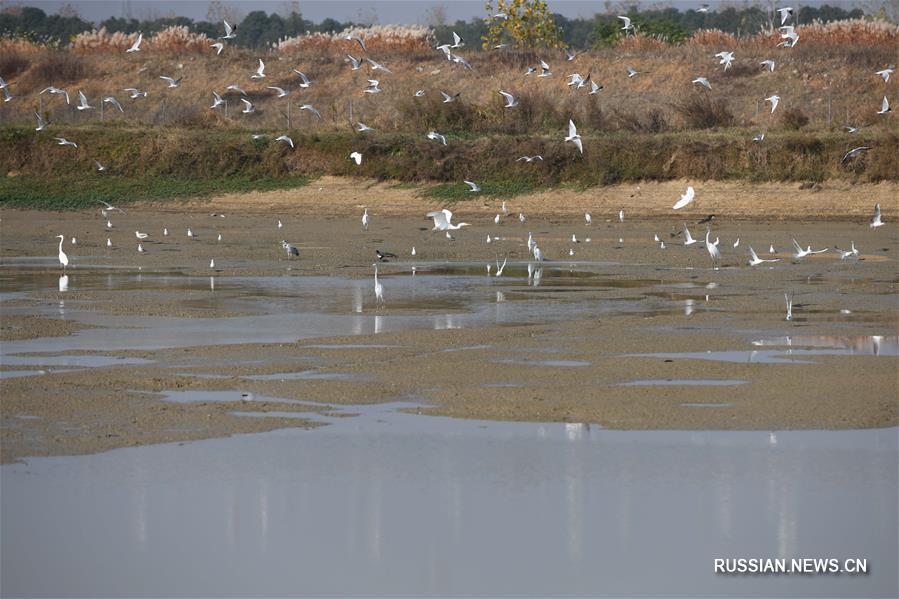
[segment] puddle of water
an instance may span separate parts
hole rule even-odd
[[[375,406],[316,430],[287,430],[196,442],[121,449],[97,455],[35,459],[1,467],[3,498],[2,570],[4,596],[124,596],[134,591],[153,596],[415,595],[552,596],[896,596],[897,430],[809,431],[614,431],[582,424],[544,424],[464,421],[392,412],[395,407]],[[867,557],[873,566],[867,576],[716,576],[711,571],[715,556],[804,557],[821,555]]]
[[[509,358],[507,359],[498,359],[492,360],[494,363],[530,365],[556,367],[577,367],[590,366],[592,363],[588,361],[572,360],[554,360],[518,359]]]
[[[341,381],[358,381],[373,380],[370,376],[362,374],[345,373],[335,372],[324,372],[313,370],[296,372],[287,372],[256,375],[246,375],[239,377],[243,379],[260,381],[271,380],[318,380]]]
[[[737,350],[694,352],[656,353],[628,354],[621,357],[645,357],[674,360],[683,359],[705,360],[726,362],[772,364],[811,364],[815,362],[807,359],[815,356],[842,355],[850,355],[848,351],[840,349],[821,349],[815,350],[794,349],[790,350]]]
[[[668,385],[673,386],[729,386],[745,384],[749,381],[741,380],[715,379],[645,379],[641,380],[636,380],[618,384],[617,386],[664,386]]]
[[[172,402],[181,403],[222,402],[263,402],[306,404],[310,403],[298,400],[270,397],[246,392],[227,390],[172,390],[163,392],[163,400]]]
[[[899,336],[874,336],[870,335],[838,336],[820,336],[798,335],[796,336],[785,336],[756,340],[751,343],[755,346],[797,347],[801,348],[806,347],[835,349],[849,355],[895,356],[899,356]]]
[[[80,369],[41,369],[39,370],[10,370],[0,371],[0,379],[31,376],[36,376],[57,373],[72,372]]]
[[[140,358],[132,358],[96,355],[67,355],[61,356],[27,355],[29,356],[2,354],[2,361],[3,365],[42,365],[88,367],[99,367],[121,365],[150,364],[154,361]]]
[[[314,344],[310,345],[304,345],[303,348],[316,349],[376,349],[395,348],[401,346],[385,344]]]

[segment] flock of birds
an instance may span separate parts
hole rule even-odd
[[[365,56],[358,57],[347,52],[346,61],[354,72],[367,65],[372,72],[363,93],[376,94],[383,92],[378,73],[391,74],[392,70],[368,56],[365,40],[357,35],[348,35],[344,38],[355,45]],[[241,86],[236,83],[225,86],[224,94],[212,89],[213,102],[209,109],[218,110],[227,106],[226,93],[238,94],[243,105],[242,114],[248,115],[256,113],[256,107]],[[794,13],[793,7],[776,9],[780,17],[781,47],[794,48],[800,40],[794,25],[788,24]],[[453,51],[465,46],[465,41],[453,31],[453,42],[439,44],[435,49],[442,52],[448,60],[466,69],[473,69],[468,60]],[[585,76],[577,72],[568,75],[568,86],[576,90],[586,89],[589,96],[604,89],[589,73]],[[237,38],[237,28],[224,20],[224,34],[211,45],[220,56],[228,41]],[[584,154],[584,143],[573,120],[569,119],[568,132],[563,141],[574,144],[580,154]],[[535,74],[538,79],[553,76],[550,65],[541,58],[538,66],[529,66],[524,76]],[[715,55],[726,72],[736,61],[733,51],[724,50]],[[51,85],[40,92],[40,96],[46,93],[64,98],[67,105],[72,105],[68,90]],[[504,109],[514,109],[519,106],[519,100],[511,91],[497,90],[504,100]],[[248,76],[251,81],[261,81],[267,77],[265,61],[258,59],[256,69]],[[316,83],[303,72],[294,68],[290,71],[297,76],[297,87],[306,89]],[[84,111],[97,109],[80,90],[75,110]],[[115,96],[101,97],[100,106],[108,105],[124,114],[125,109]],[[849,150],[841,159],[844,163],[870,150],[870,146],[859,146]],[[149,91],[132,87],[123,89],[133,101],[148,97]],[[624,34],[633,34],[638,29],[628,16],[619,16]],[[166,84],[166,89],[178,89],[181,85],[184,77],[159,76]],[[301,103],[299,109],[318,119],[325,120],[320,111],[312,104]],[[776,92],[763,100],[770,105],[770,115],[776,111],[782,99]],[[35,110],[36,132],[44,131],[51,123]],[[446,135],[431,130],[425,137],[443,145],[448,145]],[[272,85],[265,87],[274,93],[276,98],[289,98],[291,91]],[[143,36],[139,34],[132,46],[125,50],[126,55],[140,52]],[[274,137],[275,141],[284,143],[292,149],[296,147],[293,139],[286,133]],[[895,69],[892,65],[875,73],[887,83]],[[0,77],[0,83],[6,103],[13,99],[8,83]],[[698,76],[691,81],[709,90],[713,88],[707,76]],[[888,98],[884,95],[877,115],[885,115],[891,112]],[[759,67],[774,72],[777,63],[772,58],[759,62]],[[59,145],[78,148],[78,143],[61,136],[54,138]],[[460,93],[453,94],[440,91],[444,103],[452,103],[460,97]],[[565,49],[565,62],[574,62],[582,53]],[[347,157],[360,166],[364,156],[355,150]],[[362,133],[375,131],[365,123],[357,122],[356,131]],[[641,73],[630,65],[625,65],[628,78],[636,77]],[[542,160],[542,156],[521,156],[518,161],[530,162]],[[765,140],[765,132],[759,132],[751,140],[760,143]],[[492,15],[492,20],[506,20],[508,15],[502,12]],[[848,125],[844,128],[850,133],[858,133],[861,127]],[[413,95],[418,98],[427,95],[424,89],[418,89]],[[98,160],[93,159],[99,172],[107,170]],[[265,138],[265,134],[252,134],[253,139]],[[494,49],[506,48],[509,44],[497,44]],[[700,11],[707,12],[705,5]]]
[[[715,215],[710,215],[698,222],[707,225],[704,240],[694,238],[685,221],[682,231],[672,231],[670,238],[681,237],[684,247],[696,246],[705,248],[711,260],[713,269],[717,270],[721,259],[720,238],[711,239],[711,223],[716,219]],[[539,284],[543,263],[551,261],[540,247],[536,238],[529,231],[526,243],[528,254],[528,283]],[[470,226],[467,222],[453,223],[453,213],[447,209],[429,212],[424,216],[433,222],[432,231],[443,232],[448,240],[455,240],[451,232]],[[394,253],[383,251],[379,248],[375,250],[378,261],[373,263],[375,300],[378,305],[385,301],[383,284],[378,278],[378,262],[389,262],[399,257]],[[808,256],[828,252],[830,248],[813,249],[810,245],[804,247],[792,237],[792,258],[798,261]],[[60,289],[63,290],[63,277],[67,289],[68,279],[65,272],[70,260],[64,249],[65,236],[59,233],[58,259],[63,271],[63,276],[60,280]],[[750,267],[779,262],[779,257],[761,258],[751,244],[748,248],[749,259],[747,263]],[[126,211],[101,200],[103,207],[98,211],[106,221],[106,232],[113,228],[111,220],[113,213]],[[672,207],[673,212],[679,210],[692,203],[696,197],[695,190],[691,185]],[[849,249],[833,248],[839,255],[841,260],[857,259],[862,255],[852,240]],[[509,258],[504,258],[501,265],[497,256],[495,273],[492,264],[486,263],[486,272],[488,276],[502,277]],[[300,257],[300,249],[295,245],[282,239],[281,246],[286,253],[288,260]],[[884,226],[880,204],[876,204],[869,228],[874,229]],[[501,209],[491,221],[496,225],[500,224],[503,218],[512,217],[506,201],[502,201]],[[149,233],[134,230],[138,253],[145,253],[143,242],[151,237]],[[368,231],[371,224],[371,217],[367,207],[363,207],[361,222],[363,231]],[[792,294],[785,294],[787,305],[787,321],[792,320]],[[667,249],[666,242],[656,233],[653,240],[661,250]],[[584,215],[584,224],[589,228],[593,223],[593,216],[587,211]],[[507,239],[489,234],[485,237],[487,244]],[[199,239],[189,226],[186,231],[186,236],[191,239]],[[571,240],[572,246],[581,243],[576,233],[572,233]],[[528,220],[520,211],[517,216],[518,222],[523,225]],[[768,251],[770,255],[779,253],[771,243]],[[624,210],[618,212],[618,222],[624,222]],[[741,245],[739,236],[731,245],[735,249]],[[107,237],[106,245],[110,250],[113,246],[111,238]],[[277,222],[277,230],[282,230],[284,226],[280,218]],[[413,245],[410,254],[414,259],[418,251]],[[571,246],[567,255],[572,258],[576,253]],[[223,241],[223,236],[219,232],[216,236],[217,243]],[[210,269],[216,269],[214,257],[209,264]],[[161,232],[165,238],[170,234],[167,227]],[[71,243],[77,246],[77,238],[71,237]],[[210,215],[224,218],[223,214],[214,213]],[[591,237],[585,237],[584,242],[591,243]],[[623,238],[619,238],[619,248],[623,243]]]
[[[349,34],[345,39],[356,45],[366,57],[358,57],[347,52],[346,59],[352,70],[356,71],[367,65],[372,73],[362,93],[377,94],[383,91],[378,73],[391,74],[390,69],[368,56],[364,38]],[[711,225],[707,228],[704,241],[693,238],[685,222],[682,233],[684,246],[705,247],[715,269],[720,261],[719,239],[711,240]],[[433,222],[433,230],[444,232],[448,239],[453,239],[451,232],[470,225],[464,222],[454,224],[452,211],[444,209],[426,214]],[[791,7],[778,9],[781,19],[781,47],[794,48],[800,39],[794,25],[787,24],[794,14]],[[453,51],[465,46],[464,40],[453,31],[453,42],[441,44],[436,47],[450,61],[466,69],[473,68],[467,60]],[[589,73],[585,76],[575,73],[568,75],[568,86],[576,90],[585,89],[587,94],[596,94],[604,88]],[[571,143],[583,156],[584,142],[572,118],[563,143]],[[225,48],[226,42],[237,37],[237,28],[224,21],[225,34],[211,45],[219,56]],[[239,84],[230,84],[224,89],[242,96],[243,114],[252,114],[257,110]],[[544,78],[553,76],[550,65],[540,58],[538,66],[529,67],[523,75]],[[530,256],[539,264],[548,258],[530,233],[527,244]],[[691,185],[673,206],[673,210],[680,210],[694,201],[695,191]],[[511,91],[498,90],[504,101],[503,108],[512,110],[519,106],[519,100]],[[721,51],[715,55],[726,71],[734,64],[735,58],[733,51]],[[266,64],[259,58],[256,68],[248,77],[252,82],[266,79]],[[804,248],[794,238],[794,259],[828,250],[812,250],[810,246]],[[50,85],[39,93],[62,96],[67,104],[72,104],[67,90]],[[299,89],[310,88],[315,82],[301,71],[293,69]],[[82,91],[78,91],[76,110],[84,111],[96,109]],[[780,258],[762,258],[749,246],[750,267],[776,261]],[[870,150],[870,146],[859,146],[848,151],[841,159],[844,163]],[[124,114],[124,107],[114,96],[101,97],[101,106],[108,105]],[[384,290],[375,264],[375,295],[378,303],[384,302]],[[169,90],[181,87],[183,77],[160,76]],[[216,90],[212,90],[213,102],[209,109],[217,110],[226,105],[226,99]],[[132,100],[146,98],[150,92],[133,87],[124,89]],[[446,135],[431,130],[425,137],[444,146],[448,145]],[[102,211],[108,229],[112,227],[109,214],[121,210],[105,202]],[[65,237],[59,234],[59,260],[64,270],[69,263],[63,248]],[[312,105],[305,102],[298,107],[318,119],[323,119],[321,112]],[[300,256],[297,247],[282,240],[282,246],[289,258]],[[779,95],[773,94],[765,99],[774,114],[782,100]],[[628,16],[620,16],[625,33],[634,33],[637,29]],[[835,249],[843,260],[859,254],[853,242],[850,250]],[[291,93],[280,86],[266,86],[279,98],[288,98]],[[879,203],[869,226],[875,228],[883,225]],[[37,132],[45,131],[50,123],[36,111]],[[140,52],[143,36],[139,34],[132,46],[124,51],[128,54]],[[461,95],[441,91],[442,103],[454,103]],[[274,138],[294,149],[296,144],[286,132]],[[887,83],[895,68],[891,66],[875,73]],[[711,91],[708,77],[698,76],[691,82]],[[13,100],[8,83],[0,77],[5,102]],[[524,155],[516,160],[531,163],[544,160],[541,155]],[[137,252],[145,252],[141,242],[149,235],[136,230]],[[885,115],[891,112],[888,99],[884,95],[878,115]],[[760,61],[759,66],[773,72],[777,66],[774,59]],[[471,193],[481,193],[481,187],[476,181],[464,180]],[[78,148],[78,144],[63,137],[54,137],[59,145]],[[375,130],[364,123],[356,122],[355,131],[365,133]],[[360,166],[364,156],[355,150],[348,158]],[[573,62],[582,53],[565,50],[566,62]],[[397,256],[377,250],[378,260],[383,262]],[[363,229],[368,230],[370,218],[367,207],[362,216]],[[640,72],[626,64],[627,78],[639,76]],[[97,170],[103,172],[108,168],[94,158]],[[497,262],[496,276],[501,276],[506,262],[501,265]],[[765,136],[762,131],[753,138],[753,142],[762,142]],[[665,242],[656,235],[655,240],[661,249],[665,249]],[[492,19],[507,19],[508,15],[497,12]],[[413,95],[422,98],[427,93],[419,88]],[[848,132],[857,133],[861,127],[846,127]],[[587,226],[593,221],[588,212],[585,216]],[[497,213],[493,223],[498,225],[502,217]],[[487,243],[499,239],[487,234]],[[526,218],[519,212],[519,222],[524,223]],[[508,209],[503,201],[503,213],[508,216]],[[263,138],[265,134],[253,134],[254,139]],[[495,49],[505,48],[508,44],[498,44]],[[572,234],[572,243],[579,243],[576,236]],[[740,245],[738,238],[733,244],[734,249]],[[187,237],[195,237],[188,228]],[[108,237],[106,247],[113,247]],[[768,252],[776,253],[772,244]],[[575,255],[572,247],[568,256]],[[213,259],[209,267],[216,267]],[[618,220],[624,220],[622,211]],[[793,317],[790,309],[788,320]]]

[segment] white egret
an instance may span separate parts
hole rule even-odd
[[[374,287],[376,298],[376,302],[380,303],[384,302],[384,292],[383,285],[379,282],[378,277],[378,268],[377,263],[373,264],[374,268]]]
[[[519,214],[518,218],[520,223],[523,224],[526,222],[526,218],[523,213],[519,213]]]
[[[619,222],[624,222],[624,213],[623,209],[619,211],[618,218]]]
[[[194,237],[194,233],[192,232],[191,228],[188,227],[187,232],[187,237],[192,238]]]
[[[214,269],[215,268],[215,264],[214,259],[211,259],[210,262],[209,267],[210,269]]]
[[[414,245],[411,250],[411,254],[412,256],[416,256],[417,252],[416,253],[416,248]]]
[[[504,258],[502,265],[499,265],[498,258],[497,261],[497,270],[495,274],[496,278],[502,276],[505,267],[507,263],[507,258]]]
[[[65,270],[69,262],[68,257],[62,248],[64,240],[64,235],[61,234],[56,237],[61,241],[59,241],[58,258],[60,264],[63,268]]]
[[[539,246],[535,245],[533,250],[534,258],[539,262],[543,262],[545,258],[543,253]]]
[[[501,220],[501,218],[499,214],[496,214],[495,218],[494,216],[494,222],[496,225],[500,224]]]
[[[760,264],[768,262],[772,263],[777,262],[781,259],[763,259],[759,258],[753,248],[749,246],[750,257],[749,266],[756,266]]]
[[[735,248],[739,247],[740,243],[740,239],[739,236],[733,244],[733,248]]]
[[[793,301],[793,294],[784,293],[784,297],[785,299],[787,312],[785,320],[788,321],[792,321],[793,317],[792,313]]]
[[[586,213],[584,214],[586,225],[591,225],[592,223],[592,217],[590,213]]]
[[[451,223],[453,213],[447,209],[443,209],[439,211],[433,211],[426,214],[426,217],[433,219],[434,223],[433,230],[443,231],[456,230],[460,229],[465,226],[470,226],[469,223],[460,223],[455,225]]]
[[[695,194],[694,188],[689,185],[686,191],[680,198],[673,207],[674,210],[678,210],[688,205],[694,200]]]
[[[368,231],[369,221],[369,216],[367,208],[365,208],[363,214],[361,218],[362,225],[364,230]]]

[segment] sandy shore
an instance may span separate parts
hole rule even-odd
[[[125,215],[113,214],[111,231],[97,213],[0,212],[0,257],[4,296],[0,340],[6,342],[70,335],[105,325],[102,318],[145,317],[197,318],[251,316],[261,311],[257,303],[225,304],[209,301],[214,291],[187,286],[153,290],[142,286],[101,289],[79,283],[108,271],[210,276],[222,284],[235,277],[327,275],[370,278],[375,248],[397,253],[400,259],[381,267],[389,301],[380,308],[367,296],[361,313],[394,316],[466,309],[453,303],[429,308],[390,299],[392,277],[408,276],[415,245],[417,263],[454,262],[491,263],[499,256],[521,265],[526,258],[525,238],[531,230],[555,264],[570,260],[601,262],[583,285],[505,288],[502,301],[514,308],[517,302],[550,302],[556,313],[552,321],[443,330],[421,329],[346,337],[298,338],[288,343],[252,343],[118,351],[92,347],[102,355],[151,361],[68,370],[44,366],[45,375],[3,378],[0,406],[3,463],[29,456],[94,452],[127,445],[196,439],[291,426],[314,426],[313,420],[282,417],[247,418],[236,412],[329,412],[335,405],[404,400],[420,402],[424,412],[470,418],[588,422],[611,428],[754,429],[884,427],[899,424],[896,395],[899,361],[895,356],[825,355],[767,363],[632,354],[754,350],[753,341],[793,336],[801,347],[869,347],[874,335],[893,343],[899,321],[895,303],[899,236],[893,225],[873,231],[866,226],[874,201],[882,201],[885,221],[898,216],[896,186],[828,187],[819,190],[715,183],[699,187],[692,211],[672,218],[670,207],[682,190],[680,184],[654,184],[566,194],[563,203],[551,195],[509,200],[510,211],[528,215],[525,225],[510,217],[497,227],[491,222],[501,202],[476,200],[452,207],[460,220],[473,223],[450,240],[429,231],[423,213],[438,206],[417,197],[414,190],[325,178],[305,189],[174,205],[131,207]],[[684,247],[678,232],[686,220],[697,238],[706,230],[695,222],[709,212],[718,215],[712,235],[721,236],[722,270],[711,271],[706,251]],[[253,401],[178,403],[163,401],[163,391],[217,388],[304,402]],[[856,244],[862,254],[858,261],[841,261],[833,251],[790,264],[790,237],[817,248]],[[55,291],[59,270],[53,265],[57,232],[79,240],[68,244],[70,290]],[[745,267],[747,244],[765,255],[773,242],[783,267],[763,270]],[[248,376],[308,370],[341,375],[307,380],[252,380]],[[796,293],[796,320],[784,322],[783,291]],[[302,257],[289,262],[278,244],[282,238],[298,245]],[[97,319],[59,317],[52,312],[63,301],[70,312],[98,315]],[[595,304],[597,312],[564,316],[568,305]],[[136,252],[135,229],[150,233],[143,255]],[[369,231],[362,231],[359,205],[368,205],[372,220]],[[731,381],[726,385],[670,384],[682,380]],[[634,302],[660,309],[614,310]],[[670,246],[661,251],[652,240],[656,233]],[[582,213],[590,210],[595,224],[587,228]],[[3,363],[3,371],[33,368]],[[34,364],[53,354],[50,343]],[[484,294],[495,293],[485,275]],[[502,238],[487,246],[486,234]],[[185,237],[189,225],[198,237]]]

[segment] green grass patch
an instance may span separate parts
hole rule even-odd
[[[422,196],[448,203],[452,203],[475,199],[480,196],[484,196],[496,198],[509,198],[520,195],[534,192],[536,188],[533,184],[527,181],[503,181],[501,182],[478,182],[481,188],[480,192],[471,192],[469,186],[464,183],[441,184],[429,187],[422,191]]]
[[[235,192],[263,191],[301,187],[308,184],[311,179],[301,176],[278,178],[255,178],[234,176],[211,179],[191,179],[157,176],[133,177],[106,176],[97,173],[83,177],[67,176],[45,179],[28,176],[8,177],[0,179],[0,204],[10,207],[52,210],[94,208],[100,199],[118,205],[144,201],[159,201],[200,198],[215,194]]]

